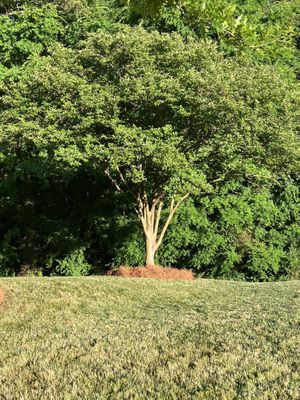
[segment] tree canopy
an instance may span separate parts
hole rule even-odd
[[[196,273],[208,276],[256,280],[267,280],[296,276],[299,272],[300,224],[299,180],[300,163],[299,128],[299,85],[295,74],[297,57],[295,1],[275,2],[263,20],[262,10],[267,4],[260,2],[206,2],[155,2],[152,9],[138,8],[139,3],[96,1],[45,2],[41,1],[7,2],[2,9],[0,36],[0,207],[1,223],[0,246],[0,273],[4,275],[36,270],[46,274],[71,274],[90,273],[119,263],[144,264],[146,243],[146,263],[192,267]],[[273,49],[265,45],[273,36]],[[264,30],[268,24],[269,29],[268,37]]]

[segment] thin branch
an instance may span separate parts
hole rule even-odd
[[[132,197],[133,202],[134,201],[136,200],[136,196],[132,190],[131,189],[129,185],[126,181],[123,174],[118,166],[117,168],[116,168],[120,178],[121,182],[127,187],[128,191]],[[127,197],[128,199],[128,196]]]
[[[24,10],[17,10],[13,11],[7,12],[4,14],[9,17],[11,16],[18,15],[24,13]]]
[[[108,167],[106,170],[105,168],[105,173],[108,177],[119,192],[124,193],[124,192],[113,177],[111,176]]]
[[[119,174],[120,178],[123,183],[125,183],[125,179],[121,171],[120,170],[118,166],[117,168],[116,168]]]
[[[159,206],[156,213],[155,223],[154,232],[154,237],[156,241],[158,233],[160,218],[163,205],[163,203],[164,202],[160,201]]]
[[[226,178],[218,178],[209,182],[208,181],[209,185],[211,183],[215,183],[221,181],[222,181]]]
[[[175,201],[173,197],[171,203],[170,207],[170,211],[172,214],[174,207],[174,205]]]
[[[151,230],[153,233],[155,218],[156,206],[156,202],[154,201],[153,200],[151,207],[151,209],[149,209],[149,217]]]
[[[138,216],[141,217],[143,216],[143,204],[139,193],[137,200],[138,206],[138,208],[136,208]]]
[[[118,192],[122,193],[131,205],[133,200],[136,201],[136,197],[135,197],[133,192],[131,190],[130,192],[133,198],[134,199],[130,199],[128,195],[126,193],[119,185],[117,181],[112,177],[110,173],[109,168],[106,168],[104,172],[105,172],[105,174],[110,180],[117,190]],[[140,218],[140,209],[138,209],[135,207],[134,206],[134,210]]]
[[[147,216],[146,207],[143,203],[139,195],[138,199],[139,207],[138,212],[138,216],[142,224],[144,232],[145,235],[148,240],[151,240],[151,236],[149,235],[148,228]]]
[[[167,229],[170,224],[173,217],[176,211],[183,201],[189,197],[190,193],[187,193],[186,195],[181,198],[175,206],[174,205],[174,199],[172,199],[170,208],[170,212],[168,217],[159,236],[159,238],[156,244],[156,250],[158,249],[161,244]]]
[[[145,208],[146,218],[148,229],[151,225],[151,218],[149,204],[147,203]]]
[[[183,202],[189,197],[190,193],[187,193],[186,195],[181,198],[173,209],[173,215],[182,203]]]

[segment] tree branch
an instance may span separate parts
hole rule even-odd
[[[164,202],[160,201],[156,214],[155,222],[154,233],[154,237],[156,241],[158,233],[160,218],[163,205],[163,203]]]
[[[124,193],[124,192],[118,184],[116,180],[111,176],[108,167],[106,170],[105,168],[105,173],[116,188],[117,190],[118,191]]]
[[[159,236],[159,238],[156,244],[156,251],[160,246],[161,244],[167,229],[170,224],[173,217],[176,211],[183,201],[189,197],[190,193],[187,193],[186,195],[181,198],[175,206],[174,205],[175,202],[174,199],[172,199],[170,208],[170,212],[168,217]]]
[[[104,172],[105,172],[105,174],[110,180],[117,190],[119,192],[123,194],[131,205],[133,200],[136,201],[136,197],[132,191],[130,191],[131,196],[132,194],[133,199],[131,200],[124,190],[120,187],[117,181],[112,177],[110,173],[109,168],[106,168]],[[138,216],[140,216],[140,209],[134,207],[134,209]],[[126,182],[125,183],[126,185]]]

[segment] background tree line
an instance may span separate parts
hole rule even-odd
[[[160,246],[156,259],[159,264],[189,267],[202,276],[254,280],[274,280],[300,277],[300,233],[299,52],[300,9],[298,0],[280,1],[254,0],[218,1],[148,1],[98,0],[14,1],[6,0],[0,8],[0,272],[3,276],[23,273],[74,275],[97,273],[117,264],[142,264],[145,256],[143,227],[135,213],[135,204],[141,193],[152,199],[158,199],[156,214],[163,196],[160,219],[164,222],[168,219],[168,207],[174,196],[190,195],[177,210]]]

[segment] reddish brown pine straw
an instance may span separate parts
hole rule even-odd
[[[164,279],[185,280],[189,280],[189,281],[193,280],[193,275],[191,270],[185,269],[170,268],[158,266],[136,267],[120,266],[118,269],[109,271],[107,275],[113,276],[130,277],[147,278]]]
[[[2,289],[0,289],[0,306],[4,301],[4,293]]]

